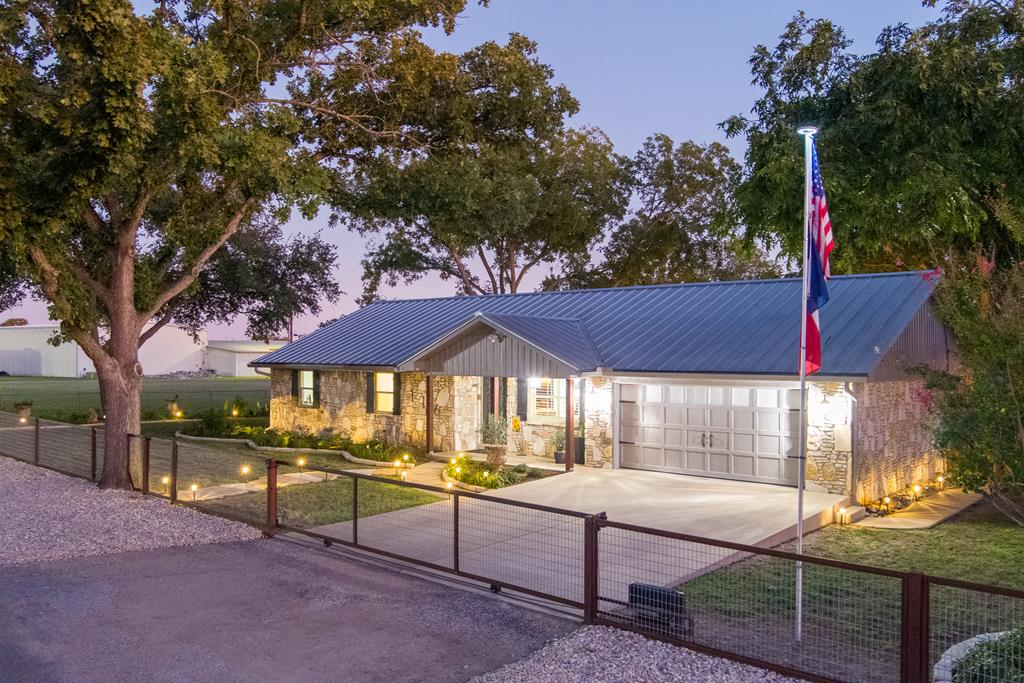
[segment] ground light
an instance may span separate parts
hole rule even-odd
[[[244,482],[244,483],[248,483],[247,480],[249,475],[251,471],[251,467],[247,464],[246,464],[241,467],[240,471]]]
[[[164,487],[165,494],[169,494],[169,490],[170,478],[169,476],[165,476],[161,478],[161,483]]]
[[[301,470],[306,464],[306,459],[303,457],[299,457],[296,461],[296,463],[297,467]]]
[[[19,418],[19,422],[23,424],[27,423],[27,418],[23,416]]]
[[[175,410],[174,417],[177,418],[182,418],[183,416],[183,411],[179,410],[177,410],[176,412]]]
[[[197,484],[193,483],[190,487],[190,488],[192,495],[192,500],[195,501],[196,499],[196,493],[198,488]]]
[[[237,409],[232,409],[231,414],[232,416],[237,417],[239,413],[238,409],[236,408]]]
[[[840,525],[844,525],[847,523],[846,516],[847,511],[845,507],[840,507],[838,511],[838,522]]]

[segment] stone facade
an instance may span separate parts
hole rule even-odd
[[[942,458],[933,443],[931,425],[926,404],[922,399],[925,393],[923,382],[918,379],[859,383],[854,385],[853,392],[856,397],[854,440],[854,495],[859,502],[867,503],[921,481],[932,479],[943,470]]]
[[[837,383],[812,383],[808,390],[806,482],[808,489],[846,495],[851,494],[851,466],[853,453],[851,399],[842,385]]]

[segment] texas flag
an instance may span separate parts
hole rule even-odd
[[[827,286],[827,281],[830,277],[829,257],[834,247],[834,241],[816,149],[812,140],[811,148],[812,158],[812,171],[811,194],[807,224],[808,236],[808,251],[805,269],[808,280],[805,370],[808,375],[820,370],[822,361],[821,338],[821,329],[819,319],[819,309],[826,304],[829,298]]]

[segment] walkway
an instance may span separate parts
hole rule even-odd
[[[934,527],[975,504],[983,498],[982,494],[965,492],[961,490],[947,489],[913,503],[906,508],[883,517],[868,516],[854,524],[859,527],[896,530],[913,530],[928,529]]]

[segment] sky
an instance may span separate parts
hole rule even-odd
[[[436,49],[460,53],[488,40],[505,41],[510,32],[519,32],[538,42],[538,58],[553,68],[556,81],[565,84],[580,102],[580,111],[569,123],[602,128],[622,154],[633,154],[650,133],[666,133],[676,141],[725,142],[739,159],[744,152],[742,141],[727,141],[717,125],[729,116],[748,112],[759,92],[751,83],[748,60],[756,44],[774,45],[788,20],[802,9],[811,17],[829,18],[845,29],[855,52],[870,53],[881,28],[904,21],[914,27],[939,16],[939,10],[923,7],[918,0],[721,0],[645,0],[641,3],[606,0],[492,0],[486,9],[471,0],[450,36],[437,29],[424,31],[425,40]],[[344,292],[337,305],[328,304],[320,315],[295,320],[296,333],[309,332],[320,322],[354,310],[361,290],[361,260],[365,246],[363,238],[340,229],[330,229],[325,214],[312,221],[294,220],[287,225],[289,234],[320,231],[338,247],[337,277]],[[381,294],[389,298],[454,295],[454,285],[429,277],[409,287],[383,288]],[[2,313],[2,317],[23,316],[32,324],[48,322],[44,304],[31,302]],[[209,328],[210,339],[244,339],[245,320]]]

